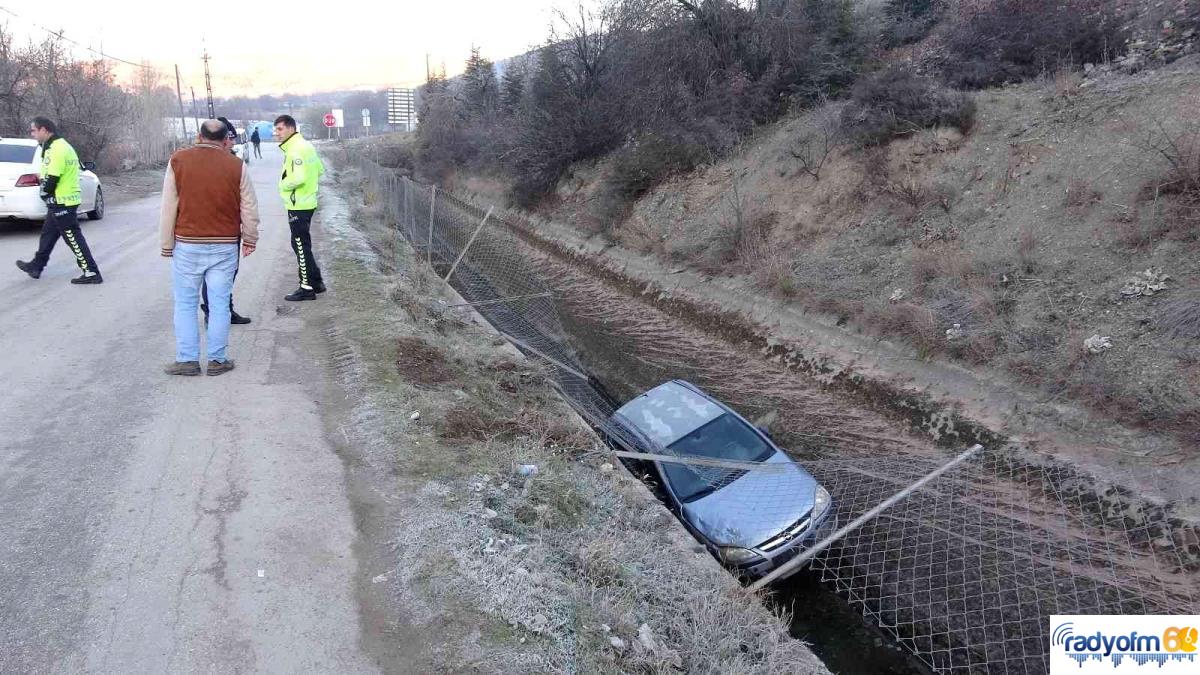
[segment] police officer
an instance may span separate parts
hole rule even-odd
[[[325,170],[314,148],[297,130],[296,120],[288,115],[281,115],[274,121],[274,131],[285,156],[278,188],[288,213],[292,247],[297,257],[299,281],[299,288],[283,298],[288,301],[300,301],[315,300],[317,294],[325,292],[326,288],[312,250],[310,230],[311,221],[318,204],[318,183]]]
[[[76,151],[66,140],[57,135],[56,126],[50,119],[38,116],[30,122],[30,135],[42,145],[42,160],[40,175],[40,196],[49,209],[41,231],[38,250],[30,262],[17,260],[16,266],[34,279],[39,278],[59,237],[65,240],[83,274],[70,282],[74,284],[101,284],[103,280],[78,223],[77,211],[81,201],[80,175],[81,167]]]

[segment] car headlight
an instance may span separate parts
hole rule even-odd
[[[815,490],[814,503],[811,520],[816,521],[823,517],[830,507],[832,503],[831,494],[822,486],[818,485]]]
[[[723,561],[732,564],[743,564],[751,561],[759,557],[755,552],[744,548],[736,547],[721,547],[720,552]]]

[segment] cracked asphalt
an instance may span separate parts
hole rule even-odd
[[[40,281],[27,278],[11,261],[30,258],[36,246],[37,228],[0,224],[0,547],[0,672],[373,672],[378,667],[362,646],[356,589],[355,530],[342,463],[324,433],[321,398],[327,393],[317,340],[303,317],[315,302],[292,306],[281,298],[296,285],[285,215],[274,188],[280,156],[274,145],[264,144],[265,159],[251,165],[263,220],[258,252],[244,260],[235,289],[235,306],[255,323],[232,328],[230,350],[238,369],[220,377],[170,378],[160,371],[173,357],[169,260],[158,256],[156,196],[113,205],[104,220],[83,226],[106,280],[99,286],[70,286],[77,271],[61,241]]]

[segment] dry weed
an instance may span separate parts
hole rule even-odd
[[[1200,293],[1194,292],[1187,297],[1176,299],[1165,304],[1162,309],[1157,322],[1158,326],[1171,337],[1190,340],[1200,340]]]
[[[1065,198],[1065,203],[1066,207],[1074,209],[1084,209],[1092,205],[1103,201],[1104,195],[1092,187],[1088,181],[1078,178],[1073,178],[1068,183]]]

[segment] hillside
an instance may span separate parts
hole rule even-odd
[[[933,128],[875,149],[835,146],[815,179],[795,156],[796,143],[838,113],[836,102],[764,127],[727,158],[664,182],[636,201],[624,221],[607,227],[596,215],[613,158],[575,166],[533,220],[543,234],[614,261],[639,278],[672,288],[697,279],[689,294],[754,318],[782,337],[787,316],[828,331],[822,351],[880,378],[933,394],[995,430],[1089,464],[1099,473],[1122,472],[1122,483],[1144,486],[1166,499],[1195,500],[1188,477],[1200,461],[1200,232],[1191,201],[1152,188],[1169,180],[1173,147],[1195,164],[1199,147],[1200,61],[1193,55],[1160,69],[1131,74],[1097,69],[977,93],[977,121],[969,133]],[[445,184],[502,204],[507,185],[493,178],[459,173]]]

